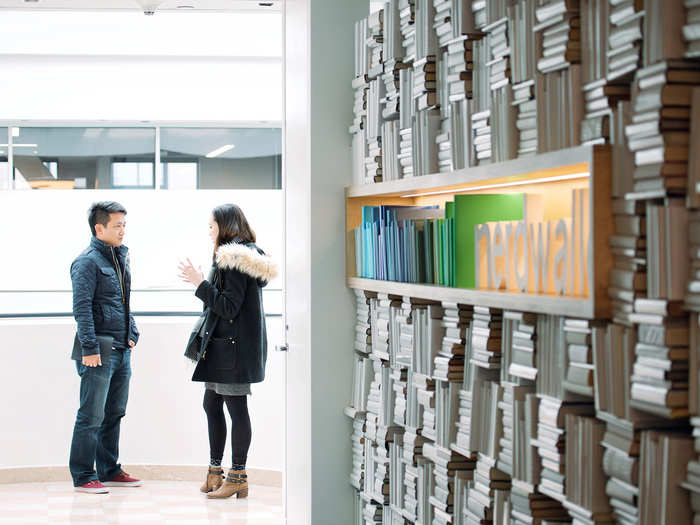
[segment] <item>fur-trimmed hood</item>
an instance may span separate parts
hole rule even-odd
[[[215,258],[217,267],[221,269],[236,269],[261,281],[268,282],[278,275],[278,270],[277,265],[270,257],[259,251],[255,245],[248,245],[235,243],[223,244],[217,249]]]

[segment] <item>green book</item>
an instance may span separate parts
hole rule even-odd
[[[524,220],[524,208],[525,194],[479,194],[477,195],[455,195],[454,227],[455,247],[454,253],[456,273],[456,286],[460,288],[474,288],[476,283],[475,266],[475,225],[489,222]]]

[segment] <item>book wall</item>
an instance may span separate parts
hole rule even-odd
[[[524,185],[520,193],[455,191],[439,198],[416,198],[398,204],[397,192],[374,193],[351,232],[354,258],[350,274],[382,285],[354,282],[358,312],[351,402],[353,467],[350,476],[358,523],[480,524],[607,523],[636,524],[691,523],[700,510],[699,314],[700,310],[700,166],[694,146],[700,138],[699,4],[692,0],[512,0],[506,1],[396,0],[356,25],[355,118],[351,126],[355,184],[367,186],[442,175],[438,194],[450,186],[450,175],[465,185],[471,172],[484,185],[502,186],[499,168],[522,156],[536,164],[551,153],[578,146],[609,153],[609,179],[598,179],[598,167],[589,162],[590,179],[561,193]],[[559,238],[543,234],[553,216],[552,200],[558,200],[573,257],[536,261],[537,243]],[[513,270],[493,263],[497,247],[523,223],[528,272],[516,256]],[[592,233],[597,214],[610,213],[605,254]],[[567,296],[592,305],[576,312],[547,301]],[[577,209],[591,210],[591,217],[576,226]],[[508,294],[507,300],[469,292],[482,290]],[[600,201],[600,181],[609,182],[609,196]],[[604,282],[605,309],[601,298],[591,292]],[[427,192],[432,188],[418,184],[401,186]],[[569,266],[568,277],[557,283],[563,266]],[[555,266],[552,280],[545,272]]]

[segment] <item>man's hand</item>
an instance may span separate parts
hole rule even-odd
[[[93,367],[102,366],[101,356],[99,353],[94,355],[84,356],[82,358],[82,364],[88,367]]]
[[[129,340],[129,348],[133,348],[137,345],[136,344],[133,340]]]

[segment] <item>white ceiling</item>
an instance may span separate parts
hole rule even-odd
[[[247,11],[251,10],[262,11],[279,11],[281,7],[281,0],[266,1],[262,0],[165,0],[161,2],[157,0],[39,0],[34,2],[23,0],[0,0],[0,9],[45,10],[125,10],[129,11],[138,10],[142,11],[144,5],[159,4],[157,10],[186,12],[197,11]],[[261,3],[273,3],[271,7],[258,5]]]

